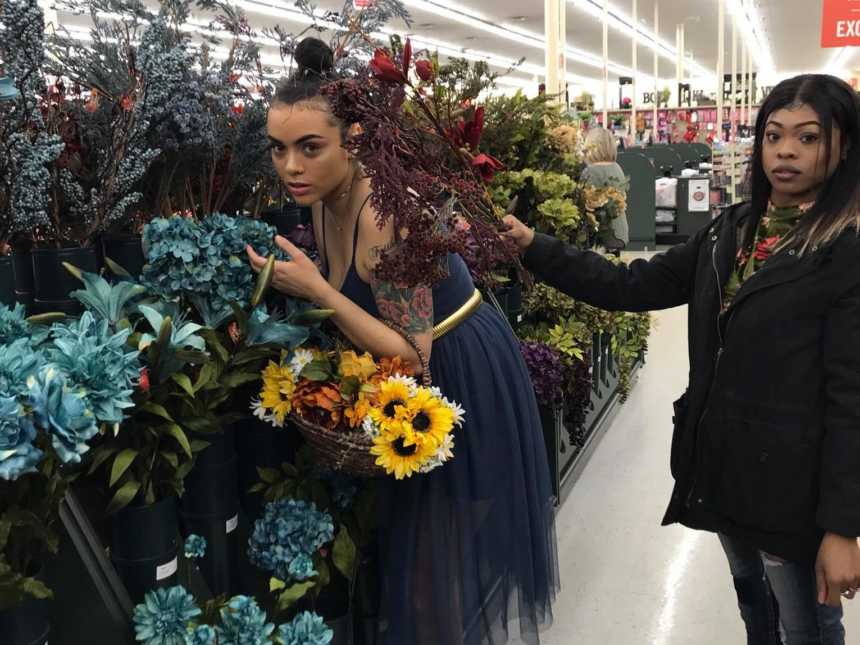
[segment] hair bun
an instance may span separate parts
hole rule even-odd
[[[294,59],[297,65],[296,73],[299,77],[316,76],[323,78],[332,72],[334,64],[334,57],[331,48],[319,38],[307,37],[300,42],[296,48],[294,55]]]

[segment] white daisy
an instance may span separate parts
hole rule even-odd
[[[388,382],[399,382],[404,384],[409,387],[413,396],[418,386],[415,378],[407,376],[401,374],[397,374],[389,377]]]
[[[454,425],[461,428],[464,422],[466,413],[464,408],[458,403],[449,401],[448,399],[443,398],[443,403],[452,410],[454,417]]]
[[[454,456],[453,450],[454,446],[454,436],[450,433],[445,436],[435,456],[443,463],[453,458]]]
[[[374,423],[369,415],[364,418],[362,425],[362,428],[366,435],[371,439],[376,438],[379,434],[379,430],[378,426]]]
[[[300,348],[295,350],[294,354],[289,363],[289,368],[295,380],[298,380],[300,375],[304,368],[314,360],[313,353],[309,350]]]

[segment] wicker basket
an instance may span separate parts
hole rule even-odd
[[[386,475],[385,470],[376,464],[376,456],[370,452],[374,442],[361,431],[331,430],[308,421],[293,413],[291,418],[315,453],[318,461],[328,468],[358,477],[376,477]],[[385,324],[402,335],[417,353],[422,367],[422,384],[428,388],[432,381],[429,364],[424,353],[413,336],[395,324],[382,320]]]

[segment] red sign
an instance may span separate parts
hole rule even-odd
[[[860,0],[823,0],[822,30],[821,43],[822,48],[836,48],[848,46],[860,46]]]
[[[361,10],[371,8],[375,5],[375,0],[353,0],[353,7],[357,10]]]

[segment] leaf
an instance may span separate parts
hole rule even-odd
[[[209,442],[202,440],[195,439],[190,442],[191,449],[193,453],[198,453],[207,448],[211,445]]]
[[[258,493],[263,491],[266,489],[266,485],[263,483],[257,483],[248,489],[249,494],[250,493]]]
[[[173,422],[174,420],[172,417],[164,407],[151,401],[140,406],[139,409],[159,417],[168,421]]]
[[[45,325],[60,321],[67,317],[66,313],[56,312],[50,312],[27,317],[26,321],[31,324],[36,325]]]
[[[349,533],[346,527],[342,525],[336,537],[332,551],[332,559],[335,566],[347,579],[352,580],[355,573],[355,564],[357,551],[356,546]]]
[[[309,590],[316,585],[316,581],[307,581],[295,584],[288,588],[279,595],[278,600],[278,607],[279,611],[284,611],[290,608],[296,602],[305,596]]]
[[[111,471],[109,486],[113,487],[116,483],[128,469],[138,455],[138,451],[130,448],[128,448],[121,451],[117,456],[113,463]]]
[[[334,315],[335,311],[331,309],[310,309],[296,314],[288,319],[292,324],[312,324],[322,322]]]
[[[269,289],[271,285],[274,272],[275,260],[275,255],[270,255],[267,260],[266,264],[260,272],[250,302],[250,307],[253,309],[257,307]]]
[[[257,467],[258,473],[263,482],[270,484],[274,484],[275,482],[279,481],[281,474],[278,470],[273,468]]]
[[[54,597],[51,589],[46,586],[43,582],[34,578],[23,578],[20,582],[20,588],[24,593],[37,599],[46,599]]]
[[[119,277],[129,278],[133,278],[132,274],[130,273],[120,265],[109,257],[105,256],[104,261],[110,271],[115,275]]]
[[[195,394],[195,390],[192,384],[190,378],[186,374],[182,373],[176,373],[171,376],[172,380],[178,384],[183,390],[193,398],[194,398]]]
[[[66,269],[67,272],[77,279],[81,281],[83,280],[82,271],[75,266],[67,262],[61,262],[62,266]]]
[[[353,396],[361,387],[361,383],[358,377],[353,376],[347,377],[342,380],[340,385],[341,393],[345,396]]]
[[[223,378],[222,382],[223,386],[230,389],[234,389],[245,384],[260,380],[261,376],[259,372],[234,372]]]
[[[220,366],[216,363],[211,361],[203,365],[197,380],[193,387],[193,392],[196,393],[211,382],[216,381],[220,376],[221,371]]]
[[[134,480],[130,480],[123,485],[116,493],[109,504],[106,513],[111,514],[116,512],[127,506],[135,497],[139,491],[141,483]]]
[[[216,332],[210,329],[205,329],[200,332],[200,334],[206,341],[207,345],[218,357],[222,362],[226,363],[229,359],[229,352],[220,341]]]
[[[110,448],[102,447],[93,452],[93,458],[88,471],[88,474],[93,474],[104,462],[118,451],[118,448]]]
[[[189,458],[192,457],[192,451],[187,436],[180,426],[174,423],[165,425],[169,434],[175,438]]]
[[[278,578],[272,577],[269,582],[269,588],[270,592],[274,592],[286,589],[286,583]]]
[[[159,453],[161,457],[171,465],[174,469],[178,468],[179,464],[178,457],[175,452],[162,451]],[[192,448],[193,451],[193,445]]]

